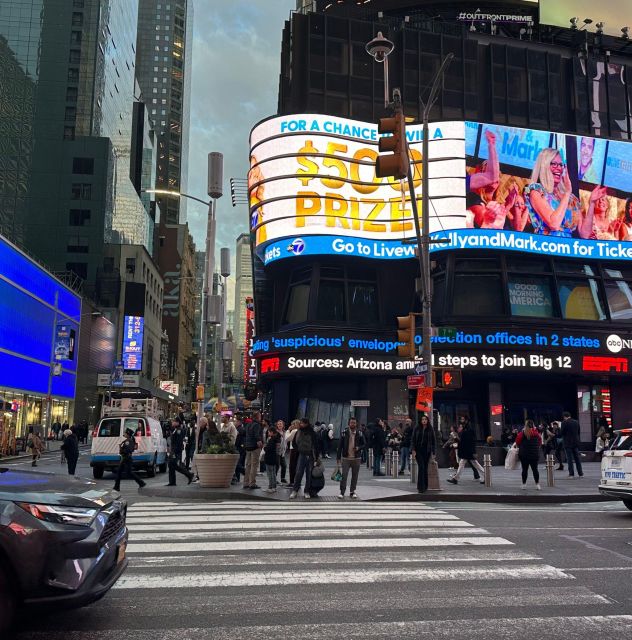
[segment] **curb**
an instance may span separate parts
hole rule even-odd
[[[606,502],[618,500],[599,494],[557,495],[548,495],[541,493],[537,495],[513,494],[462,494],[446,493],[442,491],[433,491],[424,494],[410,493],[393,496],[370,498],[361,498],[359,502],[458,502],[524,504],[551,504],[574,503]],[[139,491],[140,496],[191,500],[206,501],[251,501],[290,502],[286,499],[256,492],[246,492],[217,489],[203,489],[199,487],[184,486],[180,490],[169,487],[154,487],[148,486]],[[312,499],[317,503],[330,500],[328,496]],[[302,504],[306,501],[298,500]]]

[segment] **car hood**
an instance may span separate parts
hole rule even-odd
[[[109,490],[99,488],[97,484],[89,480],[75,477],[71,478],[50,473],[35,472],[18,470],[0,467],[0,500],[35,502],[45,504],[84,507],[102,507],[112,502],[117,497]]]

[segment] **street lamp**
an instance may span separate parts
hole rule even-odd
[[[376,62],[384,64],[384,75],[385,107],[389,107],[390,101],[389,76],[389,70],[388,57],[394,49],[394,43],[390,41],[383,36],[382,32],[378,32],[378,36],[366,44],[366,52],[373,57]]]

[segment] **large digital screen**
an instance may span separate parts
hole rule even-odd
[[[124,330],[122,356],[124,369],[127,370],[138,371],[142,370],[143,353],[144,319],[142,316],[126,316],[124,318]]]
[[[632,168],[630,143],[472,122],[438,122],[430,126],[429,190],[431,235],[448,239],[448,243],[431,245],[432,252],[450,249],[501,249],[565,257],[632,260]],[[416,236],[408,186],[396,180],[375,178],[378,137],[377,127],[373,124],[316,115],[295,115],[269,119],[254,128],[251,135],[251,169],[249,174],[250,222],[257,253],[265,264],[284,258],[313,255],[343,255],[382,259],[414,258],[415,249],[409,241]],[[418,124],[407,127],[418,204],[421,213],[422,129]]]
[[[600,22],[605,22],[604,33],[615,36],[621,36],[621,28],[627,25],[630,14],[630,0],[603,0],[597,3],[592,0],[540,0],[540,22],[544,24],[569,28],[571,18],[578,17],[578,27],[584,26],[584,19],[589,19],[593,21],[588,27],[591,31],[595,31],[595,25]]]

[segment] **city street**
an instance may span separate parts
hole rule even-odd
[[[44,638],[103,639],[128,632],[132,638],[320,638],[324,637],[413,638],[468,638],[478,634],[487,638],[542,637],[593,638],[597,635],[627,637],[632,633],[632,597],[628,589],[632,562],[632,514],[618,502],[571,505],[501,505],[457,503],[358,503],[331,501],[285,503],[241,502],[192,502],[147,499],[137,492],[135,484],[127,480],[122,486],[129,503],[129,569],[102,601],[73,612],[59,611],[36,617],[23,612],[16,639]],[[58,471],[58,456],[40,463],[41,471]],[[85,455],[78,472],[88,475]],[[161,474],[149,483],[165,483]]]

